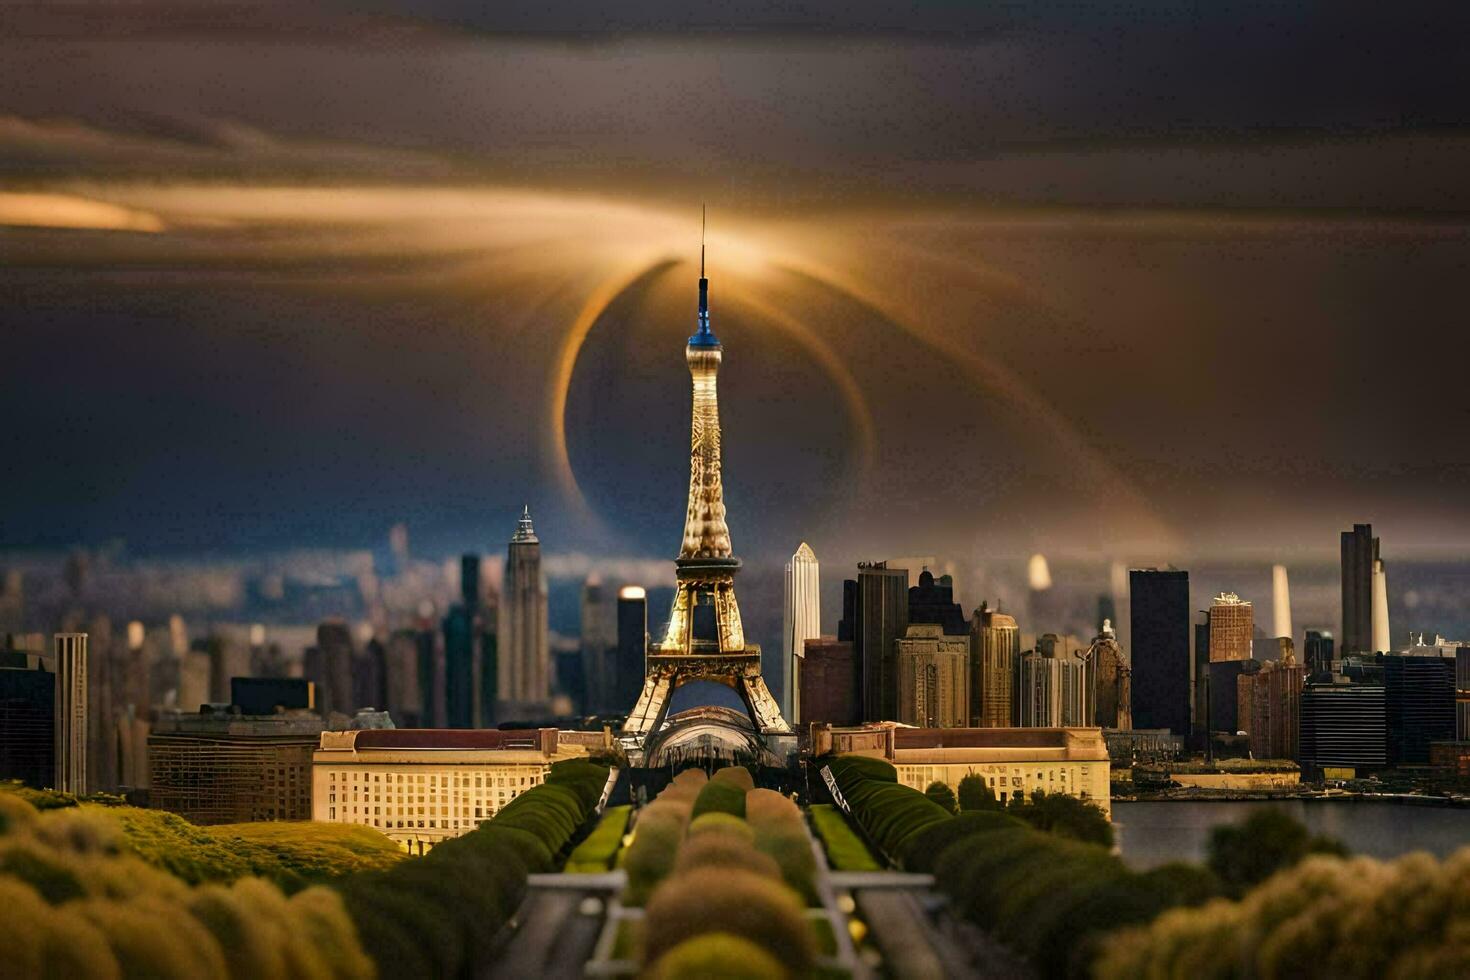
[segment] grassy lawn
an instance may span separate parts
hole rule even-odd
[[[813,825],[825,848],[829,862],[835,871],[883,871],[883,866],[875,860],[861,839],[850,826],[846,818],[838,808],[829,804],[817,804],[809,807]]]

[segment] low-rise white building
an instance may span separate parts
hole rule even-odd
[[[414,854],[423,854],[435,844],[474,829],[523,792],[543,782],[553,762],[588,756],[588,739],[564,739],[555,728],[516,730],[445,729],[394,729],[324,732],[313,756],[312,807],[314,820],[374,827]]]

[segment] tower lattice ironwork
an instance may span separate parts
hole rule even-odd
[[[664,725],[673,692],[684,683],[700,679],[725,684],[739,693],[755,729],[764,736],[790,736],[792,732],[762,677],[760,646],[746,643],[733,581],[742,564],[733,554],[722,489],[721,436],[717,394],[717,377],[724,349],[710,327],[703,246],[701,242],[698,326],[686,345],[686,362],[692,375],[692,415],[689,495],[681,551],[675,562],[677,589],[665,635],[649,649],[644,687],[623,728],[624,742],[635,752]]]

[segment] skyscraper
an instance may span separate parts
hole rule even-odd
[[[43,667],[37,654],[6,649],[0,652],[0,779],[17,779],[34,789],[50,787],[55,779],[55,700],[57,689],[55,677]]]
[[[1015,724],[1014,686],[1019,652],[1019,626],[1014,618],[991,608],[983,601],[972,618],[971,637],[970,697],[971,723],[972,727],[1010,727]]]
[[[967,635],[946,635],[940,624],[910,623],[904,636],[895,640],[898,695],[897,721],[903,724],[931,728],[966,727],[969,715],[969,640]]]
[[[1331,672],[1335,658],[1334,637],[1331,632],[1323,630],[1308,630],[1305,634],[1304,654],[1305,666],[1310,676]]]
[[[1098,634],[1092,641],[1085,658],[1089,663],[1093,679],[1091,683],[1095,705],[1093,713],[1095,724],[1103,728],[1131,729],[1131,668],[1123,656],[1110,620],[1104,619]]]
[[[1043,638],[1038,639],[1038,650],[1020,657],[1016,693],[1019,726],[1025,728],[1090,726],[1094,723],[1090,710],[1092,693],[1088,690],[1089,672],[1087,662],[1056,651],[1056,637],[1050,634],[1050,642],[1043,644]]]
[[[87,793],[87,738],[88,730],[87,667],[88,635],[84,633],[56,633],[54,639],[56,692],[55,696],[54,753],[56,790],[81,795]]]
[[[1299,759],[1304,769],[1342,768],[1357,771],[1383,768],[1388,761],[1385,687],[1377,684],[1344,682],[1305,684],[1301,698]]]
[[[317,700],[323,719],[334,711],[350,717],[358,706],[353,703],[353,691],[351,670],[353,654],[353,642],[349,626],[339,618],[320,623],[317,630],[317,646],[320,658],[320,676],[307,678],[317,682]],[[197,710],[198,706],[185,704],[185,710]],[[224,698],[211,698],[216,704],[228,699]]]
[[[805,653],[802,665],[803,681],[800,692],[800,711],[804,725],[827,724],[838,726],[858,725],[861,720],[861,670],[851,641],[826,636],[805,641]]]
[[[622,714],[632,710],[642,692],[646,675],[649,638],[647,593],[644,588],[637,586],[625,586],[619,590],[617,602],[617,643],[610,701],[601,706],[603,710],[615,714]]]
[[[593,574],[585,580],[581,591],[580,612],[580,657],[582,692],[580,708],[584,713],[596,713],[612,700],[612,687],[616,666],[613,652],[617,639],[613,615],[614,611],[600,576]],[[565,691],[566,679],[558,676],[558,681]]]
[[[539,703],[548,700],[550,692],[550,663],[548,643],[547,591],[540,564],[541,549],[527,506],[510,541],[504,579],[498,648],[499,666],[499,696],[502,701]]]
[[[1371,524],[1355,524],[1352,530],[1341,532],[1341,579],[1342,631],[1340,637],[1340,656],[1373,652],[1373,574],[1375,562],[1379,559],[1379,540],[1373,536]]]
[[[1455,713],[1455,661],[1448,657],[1429,655],[1392,655],[1381,658],[1383,664],[1389,763],[1395,766],[1429,764],[1429,743],[1454,739],[1456,734]]]
[[[1134,727],[1140,729],[1168,729],[1179,736],[1190,733],[1191,696],[1189,587],[1187,570],[1141,568],[1130,570],[1130,634],[1132,638],[1132,682]]]
[[[1249,601],[1241,600],[1236,593],[1220,593],[1213,601],[1209,613],[1209,636],[1208,659],[1211,663],[1251,659],[1251,645],[1254,627],[1253,607]]]
[[[812,549],[803,541],[785,567],[785,589],[783,631],[782,689],[784,709],[789,722],[799,724],[801,661],[804,657],[806,639],[820,637],[819,564]]]
[[[898,712],[898,692],[895,641],[905,633],[908,625],[908,573],[906,569],[891,569],[883,562],[859,565],[857,597],[857,623],[854,631],[856,651],[862,665],[864,718],[868,721],[896,720]]]

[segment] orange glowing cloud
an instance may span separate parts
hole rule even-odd
[[[162,232],[165,228],[164,222],[157,216],[151,213],[71,194],[47,193],[0,192],[0,226],[14,226],[125,231],[148,233]]]

